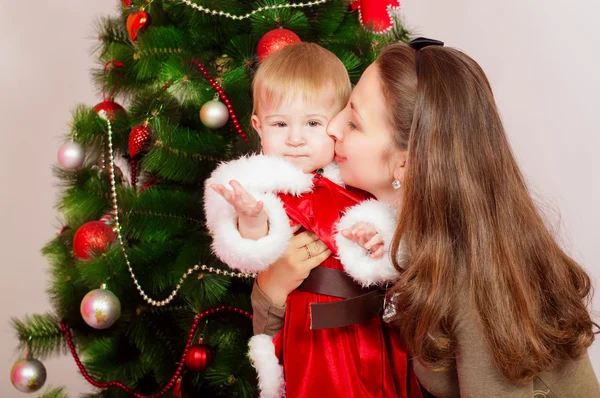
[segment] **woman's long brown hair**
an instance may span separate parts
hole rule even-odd
[[[421,50],[418,78],[414,66],[414,50],[403,44],[395,44],[384,50],[376,62],[386,101],[390,106],[390,122],[396,131],[395,142],[400,149],[409,151],[406,172],[402,188],[402,209],[392,248],[397,254],[402,242],[406,255],[402,261],[394,256],[395,265],[402,273],[393,291],[396,310],[395,323],[401,328],[411,354],[432,368],[447,369],[453,366],[457,346],[452,329],[455,313],[455,300],[459,287],[466,289],[478,317],[496,366],[506,378],[515,383],[530,381],[536,374],[550,368],[561,359],[581,357],[594,340],[593,322],[587,309],[591,291],[590,279],[583,269],[561,249],[534,205],[512,152],[499,116],[488,80],[478,64],[462,52],[451,48],[428,47]]]

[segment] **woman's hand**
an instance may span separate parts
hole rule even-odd
[[[257,282],[261,290],[270,298],[274,305],[282,307],[285,303],[288,295],[300,285],[309,274],[312,269],[319,265],[327,258],[331,255],[331,251],[313,232],[305,231],[290,238],[288,249],[282,256],[266,270],[258,274],[257,278]],[[295,233],[301,226],[297,225],[292,228]]]
[[[372,258],[381,258],[384,254],[384,244],[382,236],[378,232],[371,224],[364,222],[360,222],[351,229],[341,231],[342,236],[356,243],[369,252]]]

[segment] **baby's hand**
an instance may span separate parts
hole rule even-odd
[[[343,230],[341,232],[342,236],[356,243],[365,249],[369,253],[371,258],[381,258],[384,253],[384,244],[382,236],[378,232],[371,224],[364,222],[360,222],[351,229]]]
[[[211,184],[210,187],[211,188],[218,193],[230,204],[234,207],[238,215],[249,217],[258,217],[263,210],[264,205],[262,201],[258,201],[242,187],[240,183],[232,179],[229,183],[233,190],[233,192],[220,184]]]

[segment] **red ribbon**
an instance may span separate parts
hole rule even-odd
[[[106,62],[104,66],[104,72],[107,73],[110,69],[115,68],[119,68],[119,77],[108,97],[108,101],[112,101],[115,91],[123,77],[123,69],[124,63],[114,59]],[[105,88],[106,82],[102,91],[103,101],[107,101],[105,94]]]

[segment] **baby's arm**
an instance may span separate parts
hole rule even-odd
[[[232,180],[228,183],[233,188],[233,192],[220,184],[211,184],[210,187],[224,198],[228,203],[234,207],[238,217],[238,230],[243,238],[248,239],[257,240],[264,237],[268,234],[269,227],[268,222],[268,216],[264,209],[264,203],[255,199],[252,195],[245,190],[239,182]]]

